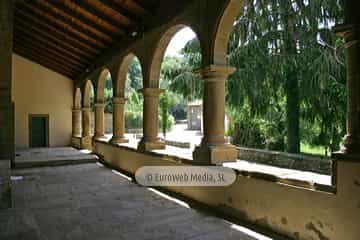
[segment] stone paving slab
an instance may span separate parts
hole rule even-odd
[[[154,239],[169,239],[173,240],[182,239],[207,239],[211,240],[218,239],[224,240],[231,239],[245,240],[266,239],[272,238],[257,238],[232,228],[233,224],[224,220],[190,208],[185,207],[167,199],[153,191],[138,185],[98,164],[85,164],[68,166],[36,168],[16,170],[11,173],[18,178],[12,181],[13,208],[0,211],[0,240],[33,239],[48,240],[67,239],[71,240],[82,239],[120,240],[125,239],[137,240]]]

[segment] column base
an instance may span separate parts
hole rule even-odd
[[[95,136],[93,137],[95,141],[96,140],[100,140],[105,138],[105,135],[98,135],[100,136]]]
[[[193,153],[193,158],[195,162],[206,165],[220,165],[225,162],[235,162],[238,157],[238,151],[235,146],[228,144],[213,145],[201,144],[202,145],[196,147]]]
[[[130,141],[124,137],[112,137],[112,140],[111,138],[110,143],[115,144],[127,143]]]
[[[81,140],[81,148],[84,149],[92,150],[92,137],[90,136],[84,136],[86,137],[82,137]]]
[[[358,136],[346,135],[343,139],[343,144],[341,148],[341,152],[342,152],[345,154],[355,154],[360,155],[360,137]]]
[[[144,151],[159,150],[167,148],[165,142],[164,142],[159,139],[154,140],[156,141],[147,141],[143,138],[142,138],[138,145],[138,150],[140,151]]]

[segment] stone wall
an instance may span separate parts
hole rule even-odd
[[[249,148],[242,147],[238,147],[238,159],[243,160],[285,168],[318,173],[322,174],[331,175],[332,167],[332,161],[329,157],[324,157],[307,154],[292,154],[281,152],[264,150]]]

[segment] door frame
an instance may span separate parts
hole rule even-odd
[[[32,148],[33,148],[32,143],[32,118],[36,117],[40,117],[45,118],[45,147],[49,147],[49,114],[29,114],[28,120],[29,124],[29,147]]]

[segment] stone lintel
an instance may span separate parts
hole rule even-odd
[[[165,89],[155,88],[144,88],[137,91],[141,93],[145,96],[143,97],[157,97],[164,92],[165,92]]]
[[[221,165],[222,163],[229,162],[235,162],[238,157],[238,151],[235,146],[234,146],[230,144],[210,145],[203,144],[201,145],[196,147],[193,153],[193,158],[195,162],[206,165]]]

